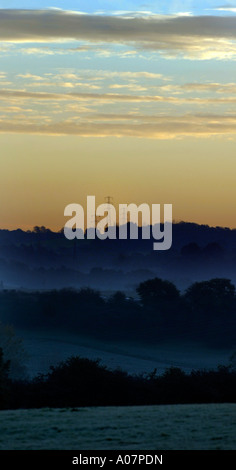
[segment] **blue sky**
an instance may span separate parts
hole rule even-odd
[[[231,123],[226,116],[234,114],[236,85],[234,81],[236,58],[235,14],[231,12],[229,17],[222,16],[222,10],[218,11],[219,19],[196,16],[196,4],[204,9],[218,6],[214,1],[203,2],[185,1],[166,1],[142,3],[117,1],[75,2],[25,2],[1,2],[0,6],[12,7],[10,15],[0,9],[0,54],[1,58],[0,79],[1,100],[12,99],[12,106],[4,107],[1,115],[6,131],[19,129],[18,116],[24,117],[21,121],[22,131],[33,132],[38,126],[46,133],[57,132],[58,119],[66,121],[68,132],[76,132],[75,122],[79,133],[86,134],[86,129],[81,125],[83,118],[91,120],[91,133],[97,135],[106,133],[108,114],[114,123],[128,114],[138,115],[142,123],[152,115],[158,118],[165,112],[170,121],[177,116],[183,116],[183,126],[173,122],[173,126],[164,126],[164,131],[158,134],[151,126],[143,127],[136,125],[140,137],[170,138],[185,134],[185,113],[191,114],[193,123],[186,135],[215,135],[216,131],[203,122],[200,131],[195,132],[197,116],[203,112],[216,115],[218,121],[224,114],[228,120],[226,125],[219,125],[218,135],[230,133]],[[88,6],[93,11],[108,11],[115,15],[105,18],[101,15],[76,15],[74,11],[88,10]],[[161,16],[148,16],[145,20],[134,17],[138,11],[161,12]],[[129,128],[120,124],[110,129],[112,135],[122,135]],[[65,4],[70,13],[55,9],[47,10],[41,15],[36,9],[55,6],[63,8]],[[77,99],[79,106],[72,106],[70,102]],[[21,108],[15,106],[16,99],[20,99]],[[97,125],[97,120],[101,121],[104,117],[103,127]],[[30,14],[23,11],[30,6]],[[176,15],[169,20],[169,12]],[[133,12],[124,17],[128,9]]]
[[[69,9],[87,12],[94,12],[102,10],[107,13],[111,11],[119,10],[128,11],[151,11],[155,13],[159,13],[170,14],[180,12],[191,12],[196,15],[199,14],[220,14],[216,10],[214,13],[214,9],[223,5],[236,7],[236,2],[231,1],[203,0],[172,0],[168,1],[164,0],[158,1],[147,0],[139,1],[132,1],[128,0],[122,1],[104,0],[88,1],[84,0],[78,1],[69,0],[65,1],[57,0],[56,1],[52,0],[32,0],[12,1],[4,0],[0,2],[0,8],[24,8],[31,9],[56,7],[69,10]],[[212,9],[211,11],[207,9]]]

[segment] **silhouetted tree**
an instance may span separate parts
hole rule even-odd
[[[49,229],[44,226],[38,227],[40,226],[36,226],[33,228],[33,232],[37,234],[43,233],[44,234],[50,232],[50,229]]]
[[[79,290],[78,297],[80,301],[86,304],[87,303],[91,304],[92,303],[97,304],[102,304],[104,303],[102,298],[100,292],[96,290],[89,287],[85,287],[87,288],[82,288]]]
[[[142,405],[168,403],[235,403],[236,373],[229,367],[222,366],[215,370],[195,370],[188,374],[176,367],[170,367],[162,375],[158,375],[155,370],[149,375],[130,375],[121,370],[110,370],[105,366],[101,365],[98,360],[91,360],[79,357],[73,357],[50,369],[48,374],[39,376],[32,381],[9,383],[9,396],[8,407],[13,408],[70,407],[95,406]],[[6,385],[5,368],[3,374]]]
[[[181,255],[188,257],[197,256],[201,253],[201,249],[197,243],[193,242],[187,245],[183,246],[183,248],[181,250]]]
[[[116,307],[119,306],[119,307],[124,306],[127,301],[126,296],[123,292],[119,291],[117,291],[109,298],[108,303],[111,305]]]
[[[212,312],[223,308],[224,310],[230,307],[232,307],[235,300],[235,287],[230,280],[222,278],[218,278],[207,281],[199,282],[195,283],[188,288],[184,297],[196,307],[206,309],[211,308]]]
[[[235,372],[236,372],[236,351],[234,351],[230,358],[230,361],[229,368]]]
[[[210,345],[218,346],[234,345],[236,339],[235,335],[236,317],[235,313],[236,307],[235,286],[227,279],[214,279],[207,281],[195,283],[187,289],[185,296],[186,306],[191,322],[190,328],[192,337],[208,343]]]
[[[5,362],[3,359],[3,352],[1,347],[0,350],[0,409],[1,409],[5,408],[7,400],[8,378],[9,369],[10,363],[9,361]]]
[[[25,377],[26,371],[25,362],[27,358],[27,355],[24,349],[22,340],[18,337],[16,335],[13,327],[7,325],[3,325],[0,321],[0,345],[2,349],[2,352],[4,356],[4,360],[9,364],[9,374],[10,378],[19,379]]]
[[[136,290],[141,299],[141,303],[145,306],[155,305],[159,305],[164,301],[169,301],[173,302],[179,299],[180,295],[179,291],[174,284],[168,281],[163,280],[159,278],[154,278],[154,279],[146,281],[142,283],[138,286]]]
[[[222,247],[216,242],[210,242],[212,243],[208,243],[207,245],[203,250],[203,254],[205,254],[207,256],[212,258],[217,257],[217,258],[222,255],[224,251]]]

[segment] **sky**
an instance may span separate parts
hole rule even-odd
[[[236,228],[235,178],[236,170],[235,153],[236,99],[236,2],[206,1],[80,1],[44,1],[0,1],[0,198],[0,228],[17,229],[30,229],[36,225],[43,225],[58,231],[64,224],[64,207],[72,202],[86,206],[87,195],[95,195],[97,204],[102,204],[107,195],[113,196],[115,206],[124,203],[173,204],[173,219],[217,226]]]

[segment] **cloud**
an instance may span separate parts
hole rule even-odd
[[[129,18],[120,16],[84,15],[58,10],[15,10],[0,10],[0,41],[29,43],[36,42],[48,42],[77,40],[98,43],[131,45],[135,48],[157,51],[170,58],[179,54],[187,58],[209,59],[213,58],[222,59],[233,58],[236,54],[235,40],[236,36],[236,18],[231,16],[167,16],[135,17]]]
[[[193,16],[193,13],[191,12],[179,12],[175,15],[178,16],[184,17],[185,16],[190,17],[188,16]]]
[[[186,83],[179,88],[181,88],[188,92],[196,91],[197,92],[210,92],[223,93],[227,93],[236,94],[236,83],[228,83],[224,84],[218,83]]]
[[[233,5],[225,4],[227,5],[223,5],[215,8],[209,9],[208,10],[220,11],[224,11],[229,12],[236,13],[236,7],[232,6]]]
[[[24,73],[26,74],[18,74],[17,77],[27,79],[31,79],[35,81],[40,81],[45,80],[45,78],[41,76],[37,75],[35,75],[28,73]]]
[[[158,79],[166,81],[170,81],[170,77],[165,76],[162,74],[143,71],[120,71],[102,70],[98,70],[84,69],[86,70],[81,70],[80,75],[83,74],[88,79],[96,80],[99,79],[107,79],[116,78],[128,80],[140,79],[141,78],[150,80],[154,79]]]
[[[132,84],[113,84],[109,85],[109,88],[112,89],[121,89],[123,88],[128,89],[134,91],[146,91],[147,89],[147,88],[140,85],[135,84],[131,83]]]
[[[56,54],[61,55],[65,54],[69,51],[67,51],[63,49],[51,49],[48,47],[23,47],[25,48],[21,48],[20,51],[22,54],[29,55],[37,55],[41,56],[56,55]]]
[[[116,71],[101,69],[81,69],[79,72],[75,69],[70,69],[70,72],[66,69],[61,69],[60,73],[46,73],[42,75],[35,75],[30,73],[20,74],[17,75],[18,77],[40,81],[50,78],[51,79],[58,79],[60,80],[65,79],[70,81],[74,80],[78,80],[85,79],[91,81],[105,80],[110,79],[117,78],[123,80],[131,80],[131,81],[139,79],[149,80],[153,80],[170,81],[171,78],[162,74],[144,71]],[[6,72],[0,72],[0,78],[6,78]]]
[[[2,81],[2,77],[0,77],[0,86],[11,86],[12,84],[12,82],[11,81],[3,80]]]
[[[74,52],[94,52],[103,53],[104,51],[105,50],[101,47],[95,46],[97,45],[91,45],[86,44],[71,48],[70,47],[69,51]]]
[[[69,120],[55,123],[49,122],[36,124],[27,122],[21,122],[7,121],[6,119],[0,120],[0,132],[7,133],[43,134],[55,136],[66,135],[75,135],[85,137],[106,137],[110,136],[117,137],[131,137],[157,139],[166,139],[190,137],[205,138],[203,137],[227,136],[230,138],[235,138],[236,124],[236,116],[198,115],[188,115],[181,116],[149,116],[149,120],[146,116],[128,116],[127,115],[122,117],[125,122],[115,122],[111,114],[108,123],[106,120],[97,122],[98,121],[77,123]],[[129,122],[129,118],[134,119],[142,122]],[[115,121],[117,117],[115,114]]]
[[[108,77],[106,78],[114,77],[118,77],[124,79],[136,79],[140,78],[149,79],[154,79],[169,80],[169,78],[162,75],[163,74],[154,73],[143,71],[138,71],[136,72],[132,71],[124,72],[116,71],[118,72],[103,71],[99,71],[97,72],[103,74]]]
[[[168,103],[176,105],[181,104],[193,104],[197,105],[214,104],[236,104],[236,96],[219,97],[206,97],[202,98],[198,97],[181,97],[177,96],[149,95],[124,94],[116,93],[92,93],[80,92],[60,93],[56,93],[36,91],[32,91],[9,89],[0,89],[0,100],[11,100],[9,99],[17,100],[21,99],[22,100],[53,101],[57,102],[64,101],[87,101],[106,103]],[[71,88],[72,84],[68,87]]]
[[[5,99],[16,98],[40,100],[54,100],[59,101],[72,100],[85,101],[92,100],[110,102],[112,101],[117,102],[156,102],[165,101],[172,102],[176,100],[176,98],[168,97],[141,95],[136,95],[109,93],[67,93],[65,94],[61,93],[39,92],[32,92],[24,90],[20,90],[2,89],[0,92],[0,99]]]
[[[28,88],[43,88],[41,87],[50,88],[66,88],[70,89],[79,88],[83,88],[91,90],[97,90],[101,89],[101,87],[90,83],[80,82],[56,81],[58,82],[50,81],[51,82],[45,81],[36,81],[28,84],[27,85]],[[41,98],[39,97],[41,96],[37,97],[37,93],[35,98]],[[62,98],[60,99],[63,99],[63,95]],[[0,84],[2,83],[1,81]]]

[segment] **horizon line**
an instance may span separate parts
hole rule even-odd
[[[63,233],[64,229],[64,227],[59,228],[61,229],[55,230],[57,229],[52,229],[43,225],[39,226],[40,225],[36,225],[30,229],[26,229],[19,227],[13,229],[5,228],[1,228],[0,226],[0,232],[5,231],[12,232],[21,231],[25,233],[36,233],[35,228],[42,229],[43,229],[42,232],[39,231],[38,233],[43,233],[43,231],[57,234],[59,233]],[[233,231],[236,230],[236,226],[231,228],[231,227],[220,225],[211,225],[202,223],[186,221],[182,220],[174,220],[171,222],[165,222],[168,223],[172,223],[172,225],[177,225],[186,224],[196,225],[200,227],[207,227],[213,229],[220,229]],[[114,225],[118,228],[121,226],[126,225],[131,225],[132,223],[133,222],[128,221],[127,224],[118,224]],[[84,231],[84,233],[88,232],[86,231],[93,228],[91,227],[87,227]],[[142,229],[142,225],[138,225],[139,229]],[[164,225],[164,222],[161,222],[160,226]],[[152,224],[148,225],[146,226],[152,227]],[[134,222],[133,225],[137,225],[138,224],[134,224]]]

